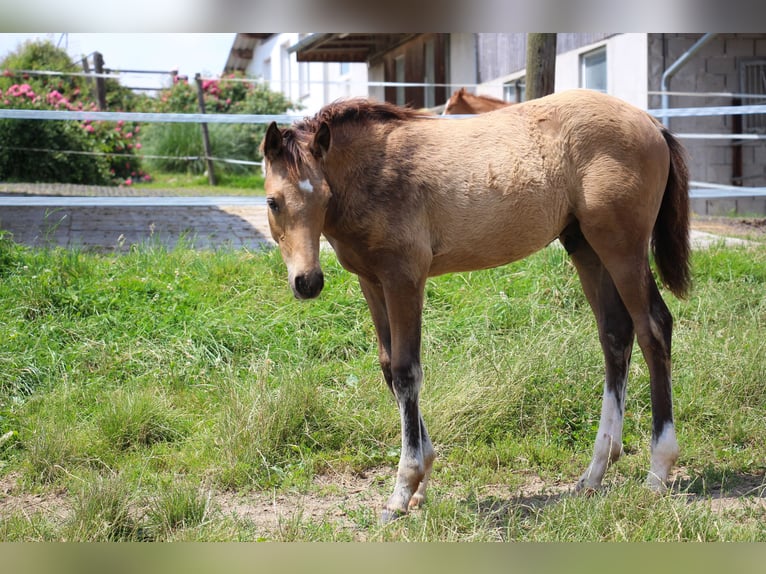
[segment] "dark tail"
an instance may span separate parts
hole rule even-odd
[[[662,127],[662,133],[667,143],[670,154],[670,168],[666,187],[657,219],[654,226],[652,241],[652,249],[661,280],[677,297],[682,298],[688,294],[691,285],[690,248],[689,230],[690,226],[689,183],[689,174],[686,162],[686,153],[680,142],[666,129]]]

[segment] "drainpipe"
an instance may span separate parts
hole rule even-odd
[[[665,71],[662,76],[661,81],[662,100],[661,107],[663,111],[668,109],[669,105],[669,97],[666,93],[669,89],[669,81],[699,50],[717,35],[716,33],[706,33],[690,48],[683,54],[669,67]],[[663,125],[668,126],[668,119],[663,112],[661,115]]]

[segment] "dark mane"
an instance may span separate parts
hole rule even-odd
[[[399,106],[386,102],[381,102],[360,97],[336,101],[323,107],[312,117],[307,117],[282,130],[285,158],[288,169],[292,176],[297,177],[299,163],[309,161],[311,154],[308,144],[312,137],[323,123],[327,123],[331,128],[353,123],[362,124],[373,122],[379,123],[402,122],[424,117],[426,114],[416,109]]]

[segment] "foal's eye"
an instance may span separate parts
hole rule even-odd
[[[267,205],[272,212],[276,213],[279,211],[279,207],[278,203],[276,199],[272,197],[269,197],[266,199]]]

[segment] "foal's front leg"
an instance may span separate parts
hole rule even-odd
[[[390,374],[386,373],[387,369],[381,356],[383,370],[396,399],[400,414],[401,430],[401,452],[394,491],[384,507],[381,520],[387,522],[407,513],[409,508],[418,506],[424,501],[427,484],[435,454],[419,410],[419,393],[423,376],[420,361],[421,324],[423,293],[423,284],[407,288],[398,287],[384,291],[391,338],[390,351]],[[385,345],[381,345],[381,355],[385,352]]]

